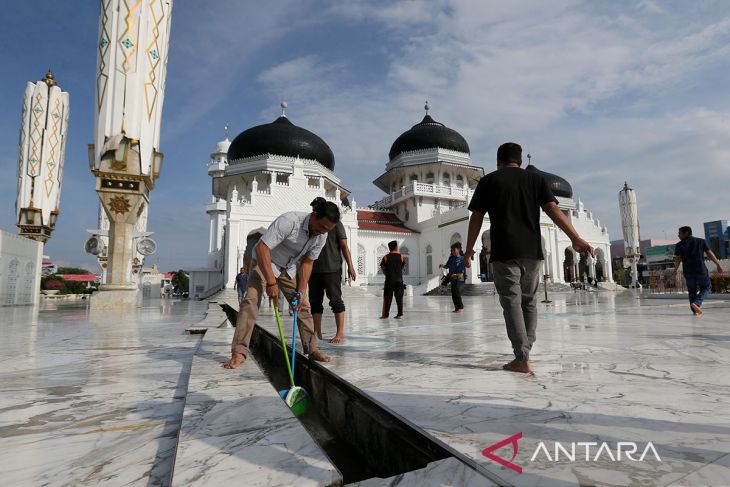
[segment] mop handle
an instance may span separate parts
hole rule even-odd
[[[293,325],[292,348],[291,374],[294,375],[295,366],[296,350],[296,332],[297,328],[298,308],[299,301],[301,294],[297,291],[293,291],[291,304],[293,308]]]
[[[281,341],[283,351],[286,363],[288,373],[290,381],[292,387],[295,387],[295,385],[289,360],[286,346],[285,341],[283,329],[282,327],[277,305],[275,305],[274,308],[276,319]]]

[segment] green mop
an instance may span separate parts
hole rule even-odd
[[[295,385],[293,374],[293,369],[290,364],[285,341],[284,334],[277,306],[275,304],[274,309],[276,318],[288,374],[291,386],[289,390],[282,390],[278,392],[296,416],[300,416],[308,410],[311,403],[309,395],[305,389]],[[297,321],[297,314],[295,311],[294,318],[294,328],[296,331]],[[293,299],[292,305],[296,308],[296,301]],[[291,353],[295,354],[295,348]],[[296,339],[296,334],[293,338]],[[294,356],[291,358],[294,360]]]

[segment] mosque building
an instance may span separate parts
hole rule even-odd
[[[385,170],[373,183],[387,195],[367,207],[359,207],[335,172],[335,157],[329,146],[317,135],[292,123],[285,113],[287,103],[282,103],[282,115],[271,123],[248,128],[231,141],[227,137],[218,143],[208,163],[208,173],[212,180],[212,200],[205,208],[211,220],[207,267],[191,271],[191,297],[202,299],[224,287],[232,288],[236,275],[254,244],[277,216],[288,211],[311,211],[310,203],[319,195],[339,206],[353,260],[357,266],[357,285],[380,285],[385,280],[378,263],[387,252],[387,242],[396,239],[406,260],[404,279],[412,294],[421,294],[438,286],[441,276],[439,264],[447,261],[451,244],[458,241],[465,246],[470,213],[467,207],[478,181],[485,173],[483,168],[472,163],[468,142],[458,132],[433,119],[426,104],[426,114],[422,120],[400,135],[392,144]],[[582,278],[612,282],[610,267],[610,241],[607,229],[573,195],[572,187],[565,179],[528,165],[526,170],[540,172],[547,180],[559,202],[559,206],[578,231],[596,250],[596,259],[582,259],[572,248],[569,238],[543,213],[540,221],[545,259],[545,273],[549,282],[574,282]],[[474,248],[479,258],[467,275],[467,282],[474,284],[491,280],[489,261],[490,229],[488,214]]]

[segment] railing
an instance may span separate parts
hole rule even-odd
[[[397,202],[403,198],[413,195],[420,196],[447,197],[466,200],[468,196],[468,192],[467,188],[462,188],[451,186],[447,186],[435,184],[423,183],[413,181],[412,183],[394,192],[375,203],[373,206],[383,208],[387,207]]]
[[[686,282],[681,272],[673,279],[673,269],[667,269],[658,271],[649,271],[647,287],[648,292],[654,294],[681,293],[686,293],[687,289]],[[711,272],[710,277],[713,294],[719,294],[730,293],[730,272],[726,272],[721,273]]]

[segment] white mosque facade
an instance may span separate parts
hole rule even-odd
[[[472,163],[468,144],[459,133],[433,120],[428,111],[424,119],[396,139],[391,148],[384,172],[373,183],[387,194],[382,199],[366,207],[359,207],[334,171],[334,155],[325,142],[315,134],[291,123],[284,113],[272,123],[253,127],[241,133],[231,142],[227,138],[217,144],[208,164],[208,173],[212,180],[212,199],[205,209],[211,220],[207,267],[191,271],[190,296],[201,300],[222,288],[233,288],[234,279],[252,246],[277,216],[288,211],[310,211],[310,202],[319,195],[339,206],[353,260],[357,267],[357,282],[349,285],[380,285],[384,279],[378,264],[387,250],[387,242],[397,239],[401,252],[408,258],[403,277],[411,293],[420,294],[437,287],[442,274],[439,265],[447,260],[451,243],[459,241],[465,244],[470,213],[467,207],[479,178],[484,175],[484,169]],[[552,174],[544,173],[561,207],[581,235],[596,248],[596,259],[581,260],[571,246],[569,238],[543,214],[540,222],[545,257],[544,272],[549,282],[573,282],[586,278],[610,282],[610,241],[607,229],[579,200],[574,200],[569,182]],[[468,282],[474,284],[492,280],[489,268],[490,226],[487,215],[475,248],[478,257],[467,275]],[[533,165],[526,170],[537,170]]]

